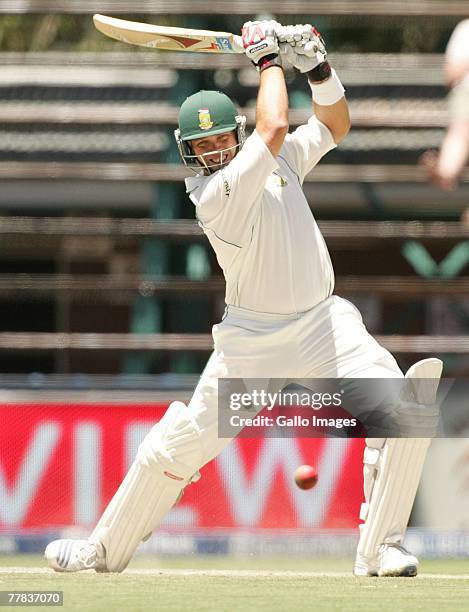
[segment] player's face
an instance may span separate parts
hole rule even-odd
[[[234,157],[238,151],[236,131],[232,131],[212,136],[192,140],[191,144],[194,155],[196,155],[203,166],[214,171],[220,169],[229,163]]]

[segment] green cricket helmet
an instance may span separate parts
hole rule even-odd
[[[245,142],[245,130],[246,118],[239,115],[235,106],[231,99],[221,92],[202,90],[186,99],[180,109],[178,121],[179,128],[174,133],[180,155],[185,165],[192,168],[206,167],[193,153],[189,141],[236,130],[239,149]]]

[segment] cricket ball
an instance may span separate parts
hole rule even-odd
[[[295,470],[294,477],[295,482],[300,489],[307,490],[313,488],[317,484],[318,480],[318,474],[315,468],[309,465],[301,465]]]

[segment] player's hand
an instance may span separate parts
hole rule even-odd
[[[276,28],[276,32],[279,44],[282,43],[287,43],[294,47],[298,47],[302,46],[307,42],[311,40],[314,34],[313,31],[313,27],[309,24],[301,25],[289,25]]]
[[[419,161],[420,165],[424,168],[429,180],[437,186],[446,191],[454,191],[457,187],[457,180],[452,177],[443,177],[438,170],[438,152],[434,150],[427,150],[420,156]]]
[[[257,67],[261,59],[266,56],[272,55],[274,56],[279,54],[279,48],[276,31],[281,26],[275,21],[271,20],[269,21],[250,21],[245,23],[242,28],[242,40],[246,55],[253,63]]]
[[[324,42],[319,32],[312,26],[308,24],[303,26],[285,26],[285,34],[279,36],[280,50],[283,65],[289,64],[303,73],[311,71],[327,60],[327,54]]]

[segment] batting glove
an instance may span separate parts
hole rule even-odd
[[[290,64],[302,73],[308,73],[308,78],[313,81],[320,81],[328,77],[331,71],[327,59],[327,54],[324,42],[319,32],[312,26],[308,24],[303,26],[288,26],[284,28],[285,34],[279,36],[280,48],[283,63]],[[281,40],[285,37],[285,41]]]
[[[302,46],[307,42],[312,39],[314,35],[312,26],[308,24],[304,25],[295,25],[281,26],[276,28],[276,32],[279,44],[282,43],[287,43],[294,47],[298,47]]]
[[[281,26],[275,21],[272,20],[268,21],[262,21],[246,22],[242,28],[242,40],[246,55],[260,72],[266,68],[273,65],[281,65],[279,57],[279,48],[276,31]]]

